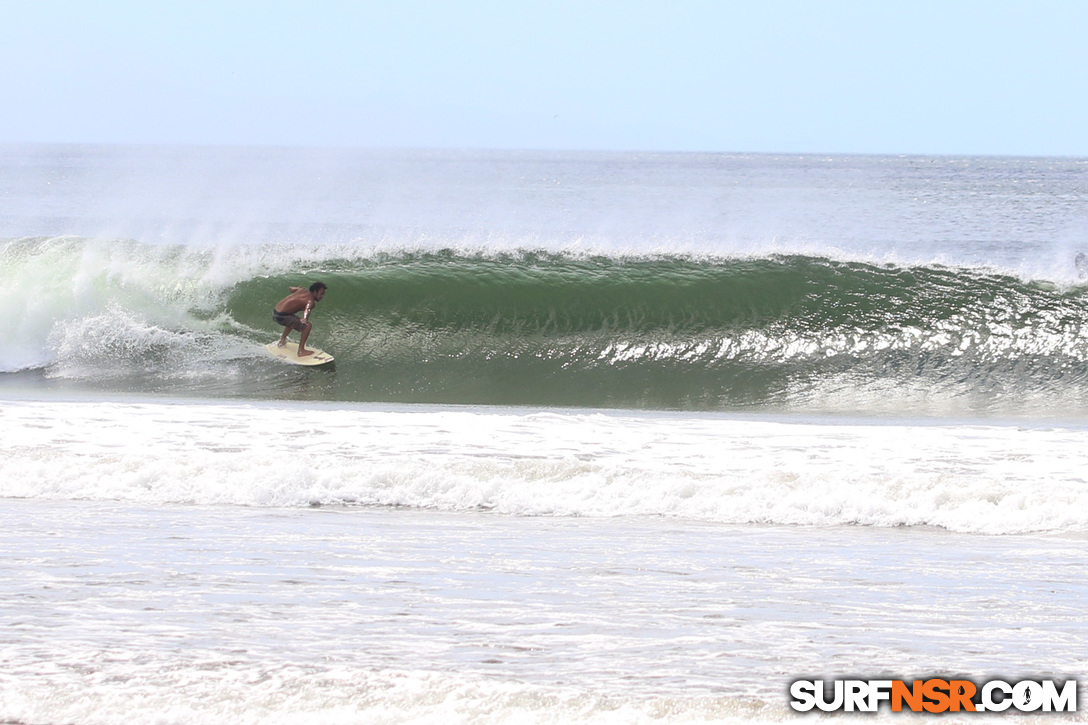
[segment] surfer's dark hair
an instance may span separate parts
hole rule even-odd
[[[323,289],[327,289],[327,285],[324,283],[319,281],[313,283],[309,288],[310,293],[315,293]]]

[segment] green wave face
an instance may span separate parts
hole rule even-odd
[[[248,398],[711,410],[821,411],[838,413],[1083,415],[1088,407],[1088,347],[1082,330],[1088,307],[1085,288],[1025,282],[1014,275],[933,265],[909,267],[794,255],[730,259],[677,256],[587,256],[534,252],[476,254],[450,251],[357,254],[334,249],[297,256],[281,247],[200,249],[72,239],[10,241],[0,246],[7,307],[21,328],[0,345],[0,385],[46,385],[127,393]],[[281,332],[271,319],[272,306],[292,287],[320,279],[330,286],[327,297],[316,307],[311,343],[337,356],[333,369],[301,370],[268,358],[260,347]]]
[[[904,268],[799,256],[730,260],[683,258],[585,258],[531,253],[482,257],[435,253],[381,256],[361,263],[331,263],[310,275],[331,285],[316,315],[316,333],[351,371],[348,397],[359,400],[697,409],[810,406],[863,412],[895,389],[984,411],[1008,393],[1023,395],[1025,405],[1062,395],[1063,386],[1085,385],[1088,351],[1080,333],[1088,302],[1082,291],[1025,283],[1011,276],[937,267]],[[269,305],[294,277],[273,277],[239,284],[230,297],[231,313],[247,325],[258,326]]]

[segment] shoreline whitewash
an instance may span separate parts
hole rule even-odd
[[[452,511],[490,510],[512,515],[611,516],[663,516],[706,522],[805,525],[935,526],[958,532],[1009,534],[1033,532],[1088,532],[1088,483],[1083,474],[1084,427],[1029,427],[1013,424],[822,424],[719,415],[668,415],[620,411],[568,412],[557,410],[397,408],[227,404],[11,401],[0,404],[0,432],[7,449],[0,463],[0,497],[111,500],[143,503],[264,506],[347,505],[405,506]]]
[[[513,516],[481,511],[440,512],[414,509],[146,504],[133,502],[0,499],[0,711],[15,721],[113,723],[137,721],[227,723],[306,722],[789,722],[788,686],[796,678],[828,679],[854,673],[891,678],[946,671],[973,678],[1069,677],[1088,666],[1083,644],[1083,535],[972,535],[921,527],[723,525],[658,517]]]
[[[787,686],[798,677],[867,674],[901,678],[947,671],[977,678],[1070,677],[1085,670],[1082,565],[1088,546],[1078,454],[1085,434],[1081,428],[908,422],[865,425],[703,414],[278,404],[22,401],[0,403],[0,431],[8,450],[0,464],[0,633],[0,712],[19,721],[123,722],[150,718],[180,723],[492,721],[557,722],[788,722]]]

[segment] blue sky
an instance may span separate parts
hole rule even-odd
[[[571,1],[426,2],[419,0],[359,2],[118,1],[0,0],[0,142],[261,144],[382,147],[585,149],[704,151],[1088,155],[1088,2],[1010,2],[794,0],[617,2]]]

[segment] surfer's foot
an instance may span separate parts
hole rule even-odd
[[[298,353],[298,357],[302,357],[312,355],[314,354],[314,351],[310,350],[300,350]]]

